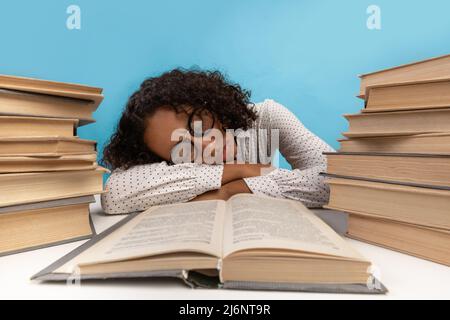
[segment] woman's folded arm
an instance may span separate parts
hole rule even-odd
[[[223,165],[209,165],[188,163],[184,164],[169,165],[165,162],[135,166],[126,170],[117,170],[112,173],[106,184],[108,192],[102,195],[102,207],[107,214],[115,214],[128,213],[145,210],[153,206],[188,201],[208,191],[221,188],[222,183]]]
[[[282,169],[277,169],[264,176],[244,178],[244,180],[251,191],[255,194],[270,196],[272,197],[290,199],[300,201],[307,207],[320,207],[328,202],[329,192],[327,185],[323,182],[323,177],[318,174],[326,169],[324,165],[317,165],[304,170],[296,169],[292,170]]]
[[[243,178],[258,176],[267,165],[255,164],[236,164],[212,165],[191,163],[170,165],[165,162],[135,166],[126,170],[115,170],[108,179],[106,186],[108,192],[102,195],[102,207],[106,213],[113,214],[128,213],[145,210],[153,206],[189,201],[212,190],[219,190],[222,186]]]
[[[327,202],[329,195],[329,191],[328,187],[324,182],[324,178],[318,174],[326,170],[326,158],[323,152],[330,152],[334,150],[325,142],[306,128],[296,116],[292,112],[282,105],[273,100],[267,99],[260,106],[259,115],[259,127],[270,129],[277,129],[279,133],[279,151],[286,159],[291,166],[293,170],[281,169],[277,169],[266,175],[258,177],[248,178],[244,178],[244,180],[251,191],[256,194],[262,194],[274,197],[291,199],[300,201],[308,207],[319,207]]]

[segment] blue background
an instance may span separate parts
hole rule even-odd
[[[338,1],[332,0],[312,1],[223,0],[155,1],[133,0],[122,1],[92,0],[49,0],[31,1],[2,1],[0,13],[0,73],[87,84],[104,88],[105,100],[95,115],[98,123],[79,129],[79,135],[84,138],[98,140],[100,149],[111,134],[128,97],[145,77],[152,76],[177,66],[219,69],[228,75],[230,79],[251,90],[254,103],[269,97],[277,100],[292,110],[306,126],[336,148],[336,140],[347,125],[341,114],[357,112],[363,106],[356,96],[359,86],[358,74],[439,55],[450,53],[450,0],[411,1],[401,0],[354,0]],[[372,4],[380,5],[382,16],[382,30],[368,30],[366,8]],[[81,30],[66,29],[67,7],[73,3],[81,7]]]

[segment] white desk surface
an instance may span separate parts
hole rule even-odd
[[[225,300],[232,299],[357,299],[450,299],[450,268],[434,263],[350,239],[346,240],[381,270],[381,280],[390,291],[385,295],[357,295],[290,292],[191,289],[177,279],[150,279],[98,281],[80,284],[82,286],[68,286],[64,283],[45,283],[33,282],[29,280],[31,276],[83,243],[83,241],[13,255],[0,258],[0,299],[221,299]],[[91,211],[97,233],[101,232],[124,217],[122,216],[103,216],[97,197],[97,203],[92,204]],[[334,213],[330,210],[315,210],[317,214],[328,223],[337,231],[341,233],[346,230],[346,215]]]

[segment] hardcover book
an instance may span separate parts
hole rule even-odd
[[[330,152],[325,154],[327,158],[327,175],[344,176],[355,178],[370,179],[410,185],[425,186],[439,188],[450,189],[450,155],[406,153],[398,153],[340,152]]]
[[[91,154],[96,152],[96,142],[91,140],[86,140],[75,137],[60,137],[56,136],[52,137],[6,137],[0,138],[0,157],[9,156],[56,156],[80,154]]]
[[[0,208],[0,256],[8,255],[65,243],[87,239],[96,233],[89,215],[89,204],[96,201],[93,196],[82,197],[65,199],[14,206]]]
[[[79,126],[94,122],[92,115],[104,98],[102,92],[101,88],[92,87],[84,85],[69,83],[44,80],[6,75],[0,75],[0,113],[7,115],[18,115],[40,117],[47,117],[79,119]]]
[[[367,179],[357,179],[338,177],[333,177],[326,180],[330,187],[330,200],[326,208],[356,214],[381,218],[386,218],[397,221],[446,230],[450,230],[450,217],[449,213],[450,203],[450,190],[397,184],[378,181],[371,181]]]
[[[361,138],[343,139],[338,140],[340,143],[340,152],[366,152],[389,153],[410,153],[433,154],[441,154],[450,155],[450,133],[433,133],[431,134],[425,134],[398,136],[374,137]]]
[[[398,111],[404,110],[427,109],[450,107],[450,79],[441,79],[443,80],[425,81],[420,81],[398,84],[374,86],[367,88],[366,99],[366,105],[362,112]]]
[[[143,212],[130,215],[120,222],[34,276],[33,280],[52,281],[62,281],[77,277],[82,280],[95,279],[141,277],[179,277],[192,286],[199,286],[227,288],[335,292],[384,293],[387,289],[375,281],[369,271],[371,264],[321,220],[299,202],[253,195],[234,195],[229,201],[213,200],[153,207]]]
[[[349,123],[349,131],[342,134],[350,138],[378,136],[410,135],[431,133],[450,132],[450,107],[443,109],[430,109],[424,110],[402,111],[363,113],[344,115]]]
[[[95,169],[97,167],[96,158],[97,158],[96,153],[89,154],[54,156],[24,156],[22,157],[18,156],[14,157],[10,156],[0,157],[0,173],[18,173],[41,172],[66,171],[83,170]]]
[[[375,72],[364,74],[360,76],[361,80],[359,98],[365,98],[367,87],[376,85],[397,84],[406,82],[408,83],[412,81],[426,81],[442,79],[448,79],[450,74],[450,54],[433,58],[402,65],[387,69],[381,70]]]
[[[45,136],[53,136],[72,137],[76,135],[76,129],[78,125],[78,120],[72,119],[43,118],[35,117],[2,116],[0,117],[0,137],[22,137]]]
[[[96,169],[71,171],[47,172],[23,173],[0,174],[0,208],[15,205],[37,202],[69,198],[103,193],[103,174],[109,171],[101,167],[97,167]]]
[[[350,214],[348,221],[348,227],[347,236],[354,239],[378,245],[404,253],[409,254],[438,263],[450,266],[450,231],[440,229],[430,228],[383,219],[372,218],[358,215]]]

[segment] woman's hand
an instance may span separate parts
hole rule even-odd
[[[272,167],[270,164],[224,164],[224,168],[222,178],[222,186],[233,181],[245,178],[253,177],[262,175],[262,170]]]
[[[244,180],[240,179],[239,180],[235,180],[224,185],[220,189],[207,192],[198,196],[191,200],[191,201],[214,200],[228,200],[232,196],[239,193],[252,193],[246,184]]]
[[[243,178],[254,177],[262,175],[262,171],[271,167],[271,164],[224,164],[224,168],[222,178],[222,185],[220,189],[209,191],[196,197],[189,201],[216,200],[228,200],[232,196],[239,193],[252,193],[243,179]]]

